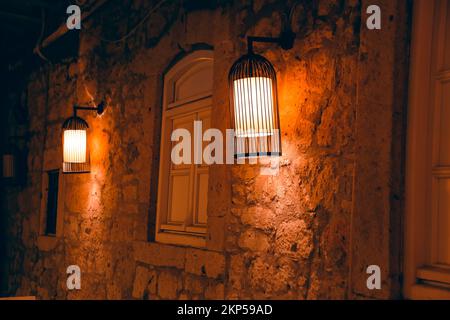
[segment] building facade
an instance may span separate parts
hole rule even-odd
[[[142,19],[158,2],[150,1],[107,2],[82,21],[76,55],[50,63],[44,63],[30,74],[21,94],[26,96],[26,183],[21,186],[2,186],[5,235],[2,294],[10,296],[36,296],[41,299],[393,299],[404,297],[405,174],[408,96],[413,10],[411,1],[300,1],[186,1],[182,4],[171,1],[162,4],[146,19]],[[165,128],[172,119],[183,119],[172,110],[197,110],[196,116],[222,132],[231,127],[228,76],[231,65],[247,50],[246,35],[277,37],[287,23],[296,34],[294,48],[286,51],[271,44],[255,44],[254,50],[271,61],[277,73],[278,97],[282,153],[276,175],[261,174],[268,164],[215,164],[200,168],[173,168],[167,152],[171,145]],[[107,98],[109,106],[101,117],[90,111],[82,114],[90,127],[89,137],[91,170],[89,174],[64,174],[60,171],[62,160],[61,125],[72,113],[72,104],[91,105]],[[67,290],[67,270],[69,265],[78,265],[81,271],[81,290]],[[367,28],[368,7],[375,4],[381,8],[381,30]],[[370,290],[367,285],[367,268],[372,265],[380,266],[381,289]],[[181,199],[194,199],[194,212],[190,223],[170,224],[192,214]],[[48,203],[56,203],[54,232],[48,232]],[[187,169],[195,177],[193,187],[182,178]],[[180,218],[164,207],[164,202],[182,213]],[[55,48],[63,45],[57,40],[50,45]]]

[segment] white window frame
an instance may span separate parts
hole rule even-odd
[[[178,99],[177,84],[197,72],[202,68],[213,68],[213,52],[209,50],[198,50],[188,55],[174,65],[164,76],[162,120],[161,132],[159,173],[156,218],[156,229],[155,238],[157,242],[187,246],[200,247],[206,247],[207,222],[203,224],[189,223],[178,224],[168,222],[170,193],[169,182],[172,170],[171,152],[173,144],[170,139],[172,131],[172,120],[192,116],[193,120],[198,118],[200,114],[211,113],[212,101],[212,88],[213,78],[210,79],[210,89],[185,98]],[[186,222],[190,219],[195,220],[196,214],[196,200],[199,196],[197,192],[198,188],[195,176],[206,173],[209,179],[209,166],[192,164],[184,167],[190,174],[189,205],[187,210],[192,211],[186,215]],[[182,165],[177,166],[177,170],[181,170]]]

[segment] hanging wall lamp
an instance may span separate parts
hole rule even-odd
[[[77,116],[77,110],[87,110],[96,111],[98,115],[101,115],[104,111],[106,107],[106,103],[102,102],[96,107],[87,107],[74,105],[73,110],[73,116],[67,119],[62,126],[63,152],[63,173],[86,173],[90,172],[90,157],[88,139],[88,132],[89,126],[85,120]]]
[[[271,63],[264,57],[253,52],[253,42],[275,43],[285,50],[292,49],[296,34],[289,30],[284,30],[278,38],[266,37],[255,37],[251,36],[247,38],[248,52],[234,63],[229,73],[230,102],[232,119],[236,138],[235,150],[234,154],[235,158],[248,158],[266,156],[281,156],[281,144],[277,92],[276,73]]]

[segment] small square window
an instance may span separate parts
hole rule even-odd
[[[45,235],[56,235],[57,220],[58,202],[59,173],[59,170],[52,170],[47,172],[48,176],[47,201],[46,215],[45,230]]]

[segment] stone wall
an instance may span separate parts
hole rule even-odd
[[[222,130],[229,128],[227,74],[231,64],[246,51],[245,35],[277,36],[282,26],[283,15],[292,5],[287,1],[268,0],[264,1],[215,1],[211,4],[188,1],[185,7],[173,4],[164,5],[133,34],[124,41],[112,42],[104,40],[118,38],[139,21],[151,5],[147,1],[113,2],[104,6],[83,24],[80,36],[79,57],[45,66],[31,75],[28,86],[29,126],[28,185],[8,199],[9,210],[8,295],[36,295],[42,299],[143,299],[169,299],[276,298],[299,299],[386,298],[399,296],[400,235],[381,231],[401,229],[402,146],[404,97],[395,97],[394,89],[406,91],[406,82],[398,85],[407,71],[407,37],[395,36],[403,32],[407,36],[409,7],[405,1],[373,1],[381,6],[383,14],[383,30],[369,32],[365,27],[367,1],[299,1],[292,19],[293,30],[298,34],[293,50],[285,51],[271,45],[257,45],[256,50],[270,60],[277,70],[283,154],[278,176],[260,175],[260,165],[214,165],[210,176],[207,247],[202,249],[161,244],[154,241],[155,210],[161,116],[162,76],[176,57],[208,45],[214,49],[213,126]],[[70,105],[97,102],[106,96],[110,99],[110,108],[100,118],[88,112],[85,117],[90,125],[91,173],[87,175],[64,175],[60,191],[63,207],[60,213],[61,224],[56,238],[42,236],[42,197],[45,186],[43,175],[46,170],[59,168],[61,161],[61,124],[71,113]],[[379,264],[383,271],[383,289],[376,294],[364,289],[366,264]],[[73,263],[82,269],[82,290],[66,290],[66,267]],[[372,88],[378,95],[374,104],[366,88]],[[365,161],[367,153],[380,156],[377,160]],[[377,91],[375,82],[384,84],[383,92]],[[369,178],[378,179],[375,185],[368,188]],[[391,205],[393,193],[400,204]]]

